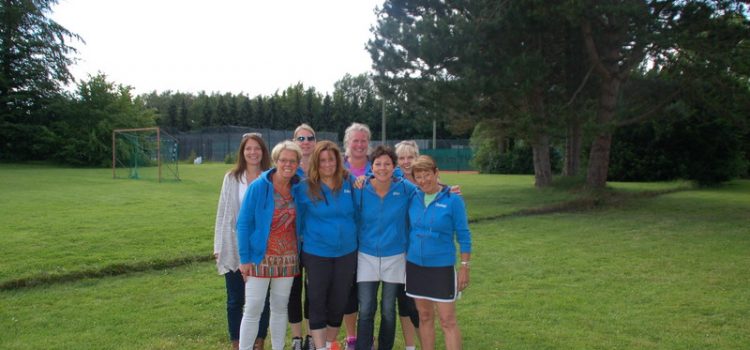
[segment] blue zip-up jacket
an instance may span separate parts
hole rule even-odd
[[[398,166],[394,169],[393,175],[394,177],[401,178],[406,178],[404,173],[402,169]]]
[[[387,194],[381,199],[370,182],[371,176],[362,189],[355,189],[355,196],[360,214],[359,251],[366,254],[377,257],[384,257],[396,255],[406,252],[408,237],[408,213],[410,197],[417,191],[416,186],[408,181],[394,176]]]
[[[353,188],[354,177],[349,176],[345,179],[340,191],[333,193],[327,185],[320,183],[323,194],[323,200],[314,200],[310,196],[307,181],[303,181],[300,186],[295,187],[295,200],[299,222],[298,231],[303,242],[302,248],[304,252],[321,257],[339,257],[351,253],[357,249],[357,224]]]
[[[251,263],[258,264],[262,261],[265,255],[275,206],[272,176],[277,168],[271,168],[263,173],[249,185],[239,211],[237,221],[237,241],[241,264]],[[292,180],[292,194],[294,194],[294,188],[299,186],[299,179],[296,175]],[[299,214],[297,214],[295,225],[299,229],[300,221]],[[300,243],[298,233],[298,249]]]
[[[421,190],[417,190],[412,198],[409,209],[410,231],[407,257],[408,261],[421,266],[429,267],[454,266],[456,257],[455,239],[458,243],[461,253],[471,253],[471,235],[468,225],[464,201],[461,196],[450,193],[450,187],[445,186],[428,206],[424,207],[424,194]]]

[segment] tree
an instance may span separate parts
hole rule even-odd
[[[478,120],[502,118],[511,131],[532,144],[536,187],[548,186],[552,179],[549,149],[552,142],[550,132],[561,127],[563,121],[561,110],[574,93],[565,89],[569,86],[564,68],[568,55],[581,56],[567,49],[565,45],[570,25],[560,14],[561,1],[450,1],[394,0],[385,2],[374,31],[375,37],[367,43],[377,71],[378,88],[408,108],[422,108],[420,115],[430,114],[433,119],[447,121],[456,132],[469,133]],[[578,84],[583,79],[573,77]]]
[[[82,40],[79,36],[69,31],[48,17],[56,0],[8,0],[0,2],[0,140],[0,158],[17,160],[36,159],[46,159],[50,150],[54,148],[54,136],[49,129],[50,117],[54,112],[48,110],[49,105],[56,104],[65,98],[60,95],[60,86],[71,81],[72,77],[67,66],[74,62],[75,49],[67,44],[67,40]]]
[[[188,96],[182,95],[180,100],[179,123],[179,131],[186,131],[190,130],[190,126],[191,124],[189,119],[188,100]]]
[[[215,107],[216,105],[215,114],[215,120],[212,120],[212,125],[225,126],[230,124],[230,120],[229,109],[227,105],[227,99],[225,95],[215,94],[211,97],[216,101]]]
[[[153,109],[148,108],[142,100],[133,97],[131,93],[132,87],[119,85],[108,81],[105,75],[99,74],[79,83],[75,95],[63,101],[67,106],[55,106],[55,110],[60,111],[62,115],[51,124],[50,128],[55,134],[57,146],[51,158],[66,164],[92,166],[111,166],[111,138],[112,130],[118,128],[137,128],[154,126],[156,117]]]
[[[177,103],[176,99],[170,99],[168,108],[167,113],[167,122],[165,126],[163,122],[162,125],[167,127],[170,128],[176,128],[178,124],[178,110]]]
[[[0,121],[15,123],[24,123],[29,122],[28,118],[45,105],[47,101],[59,93],[61,85],[73,80],[68,67],[75,60],[70,56],[76,53],[75,49],[67,44],[67,39],[83,41],[79,36],[69,31],[48,17],[51,12],[51,6],[57,3],[57,0],[5,0],[0,3]]]
[[[236,96],[230,93],[225,93],[225,99],[227,103],[228,121],[229,125],[237,125],[239,118],[239,110],[237,101],[238,101],[239,96]]]
[[[257,125],[254,119],[254,111],[252,106],[252,102],[248,96],[244,95],[240,95],[239,98],[240,99],[239,106],[239,125],[253,126]]]
[[[320,129],[324,124],[328,130],[337,130],[332,127],[333,117],[333,105],[332,98],[327,92],[323,99],[320,115],[314,119],[312,126]]]
[[[265,105],[265,100],[261,95],[257,95],[255,99],[255,109],[256,107],[255,118],[256,124],[250,126],[259,127],[263,127],[263,125],[267,125],[267,109]]]
[[[608,173],[613,130],[619,126],[641,121],[651,116],[675,99],[680,93],[679,89],[661,92],[662,100],[637,114],[617,113],[630,102],[621,98],[622,89],[630,76],[652,64],[657,69],[673,67],[684,67],[685,63],[700,71],[715,71],[715,65],[723,65],[722,69],[736,72],[747,68],[748,53],[746,48],[748,35],[747,9],[743,1],[721,0],[681,1],[651,1],[637,0],[615,1],[571,1],[573,10],[571,20],[580,22],[582,34],[590,64],[598,78],[599,93],[596,117],[597,131],[590,150],[587,175],[587,185],[592,188],[605,187]],[[726,57],[730,51],[735,51],[743,62],[734,62]],[[681,79],[703,79],[698,75],[684,75]]]
[[[680,81],[699,80],[725,69],[730,79],[748,79],[748,11],[745,1],[729,0],[682,1],[620,0],[497,1],[493,0],[462,1],[392,0],[385,2],[368,47],[374,62],[378,89],[406,108],[417,106],[437,119],[448,121],[454,130],[467,129],[479,120],[500,118],[508,126],[510,135],[526,141],[534,149],[535,185],[544,186],[551,181],[549,145],[556,139],[567,138],[565,174],[574,175],[578,170],[584,127],[587,123],[594,134],[590,149],[587,174],[587,186],[600,189],[606,184],[613,130],[618,127],[652,118],[680,94],[680,84],[665,85],[648,104],[625,99],[622,93],[630,77],[644,74],[650,69],[672,69]]]

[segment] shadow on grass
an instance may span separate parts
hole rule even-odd
[[[196,262],[202,262],[209,261],[214,259],[213,255],[196,255],[181,257],[169,260],[154,260],[132,263],[121,263],[108,265],[100,268],[77,271],[63,274],[31,276],[24,278],[0,282],[0,291],[5,290],[14,290],[76,281],[88,278],[97,278],[121,275],[139,272],[172,268],[181,266]]]
[[[527,216],[543,215],[556,213],[577,212],[587,211],[607,207],[612,207],[621,205],[631,200],[657,197],[658,196],[692,189],[692,187],[682,187],[660,190],[651,190],[635,192],[629,192],[619,191],[609,188],[598,190],[590,190],[581,188],[571,185],[570,190],[578,193],[580,197],[576,199],[533,208],[523,209],[514,212],[476,218],[470,219],[468,223],[475,223],[494,220]]]

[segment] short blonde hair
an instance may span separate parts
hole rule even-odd
[[[278,143],[273,149],[271,153],[271,157],[275,165],[277,163],[279,158],[282,151],[286,150],[290,150],[295,152],[296,156],[296,160],[299,162],[302,157],[302,151],[298,144],[288,140],[285,140]]]
[[[410,152],[414,153],[415,157],[418,157],[420,155],[419,151],[419,147],[416,142],[417,141],[411,140],[405,140],[400,142],[395,145],[395,153],[400,156],[401,155],[406,152]]]
[[[370,153],[369,141],[371,140],[371,132],[368,126],[364,124],[354,122],[345,130],[344,141],[344,147],[345,155],[348,156],[349,154],[349,144],[353,136],[354,132],[365,132],[367,136],[368,142],[368,148],[367,153]]]
[[[301,123],[294,131],[294,132],[293,136],[296,138],[298,133],[303,130],[309,131],[314,136],[316,136],[316,134],[313,128],[309,125],[305,123]]]
[[[415,174],[419,172],[431,171],[431,172],[435,173],[438,169],[436,164],[433,158],[427,155],[420,155],[412,165],[412,172]]]

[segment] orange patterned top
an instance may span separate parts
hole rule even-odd
[[[282,277],[293,277],[299,275],[297,240],[295,220],[296,218],[296,210],[292,196],[285,197],[275,191],[274,196],[275,207],[268,240],[266,253],[264,259],[257,265],[253,264],[250,273],[251,276],[256,277],[275,278]]]

